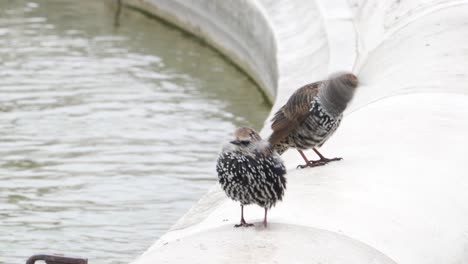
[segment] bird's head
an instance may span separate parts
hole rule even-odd
[[[233,137],[234,135],[234,139],[230,141],[230,143],[238,147],[236,148],[250,148],[254,147],[257,143],[261,141],[261,137],[260,136],[254,129],[245,127],[240,127],[242,128],[237,128],[234,132]]]
[[[235,130],[229,143],[223,145],[223,152],[230,151],[237,151],[242,153],[245,155],[255,155],[259,154],[266,155],[270,155],[273,153],[273,149],[268,141],[262,139],[261,137],[254,129],[245,127],[240,127]]]
[[[359,82],[357,76],[352,73],[346,73],[340,72],[334,74],[330,76],[329,80],[335,84],[333,85],[339,86],[345,89],[350,89],[354,90],[358,86]]]
[[[354,74],[346,72],[337,72],[339,73],[332,74],[324,84],[325,86],[321,91],[321,97],[324,102],[337,112],[343,112],[349,102],[353,97],[356,89],[359,83],[358,78]]]

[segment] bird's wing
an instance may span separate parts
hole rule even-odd
[[[288,99],[287,103],[276,112],[272,120],[272,128],[273,132],[268,141],[273,145],[279,143],[282,139],[286,137],[293,131],[308,117],[311,103],[313,99],[318,93],[319,87],[321,82],[311,83],[300,88]]]

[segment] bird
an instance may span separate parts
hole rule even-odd
[[[263,224],[267,228],[267,211],[273,207],[277,202],[282,200],[286,187],[286,169],[280,157],[266,140],[262,140],[260,136],[254,129],[246,127],[240,127],[234,131],[232,140],[224,145],[217,161],[216,169],[218,176],[219,183],[229,198],[240,203],[241,211],[241,218],[240,223],[234,227],[246,227],[253,226],[253,224],[247,223],[244,218],[244,205],[255,204],[264,208],[264,217]]]
[[[268,140],[279,155],[283,154],[288,148],[296,148],[305,161],[305,165],[298,165],[298,168],[314,167],[324,165],[332,161],[340,160],[343,158],[325,158],[316,148],[321,146],[329,139],[339,126],[343,116],[343,112],[352,98],[359,83],[358,78],[354,74],[347,72],[338,72],[329,76],[328,79],[308,84],[303,86],[294,92],[285,105],[277,111],[272,119],[271,127],[273,131]],[[311,148],[319,156],[320,160],[308,160],[303,151]]]

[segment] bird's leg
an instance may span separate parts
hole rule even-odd
[[[265,229],[267,226],[267,208],[265,208],[264,221],[263,221]]]
[[[234,227],[237,227],[235,228],[243,226],[244,227],[249,227],[254,225],[252,224],[250,224],[245,221],[243,214],[243,206],[241,203],[241,219],[240,224],[235,225]]]
[[[319,162],[323,162],[321,163],[326,164],[329,162],[334,161],[338,161],[343,159],[340,157],[333,158],[329,159],[330,158],[325,158],[316,148],[312,148],[313,150],[320,158]]]
[[[305,164],[303,165],[298,165],[297,168],[301,168],[302,169],[308,167],[313,167],[320,166],[326,164],[320,160],[316,161],[312,160],[308,160],[308,159],[305,155],[302,150],[298,149],[297,150],[300,154],[304,160],[305,162]]]

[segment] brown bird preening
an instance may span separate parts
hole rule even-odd
[[[269,139],[269,141],[280,155],[285,152],[288,148],[296,148],[306,163],[297,167],[302,168],[320,166],[332,161],[340,160],[343,158],[325,158],[315,147],[321,147],[336,130],[340,123],[345,109],[352,98],[358,85],[358,79],[353,73],[335,73],[326,80],[308,84],[300,88],[291,96],[287,102],[274,116],[272,120],[272,128],[273,132]],[[303,151],[312,148],[319,157],[319,160],[308,160]]]

